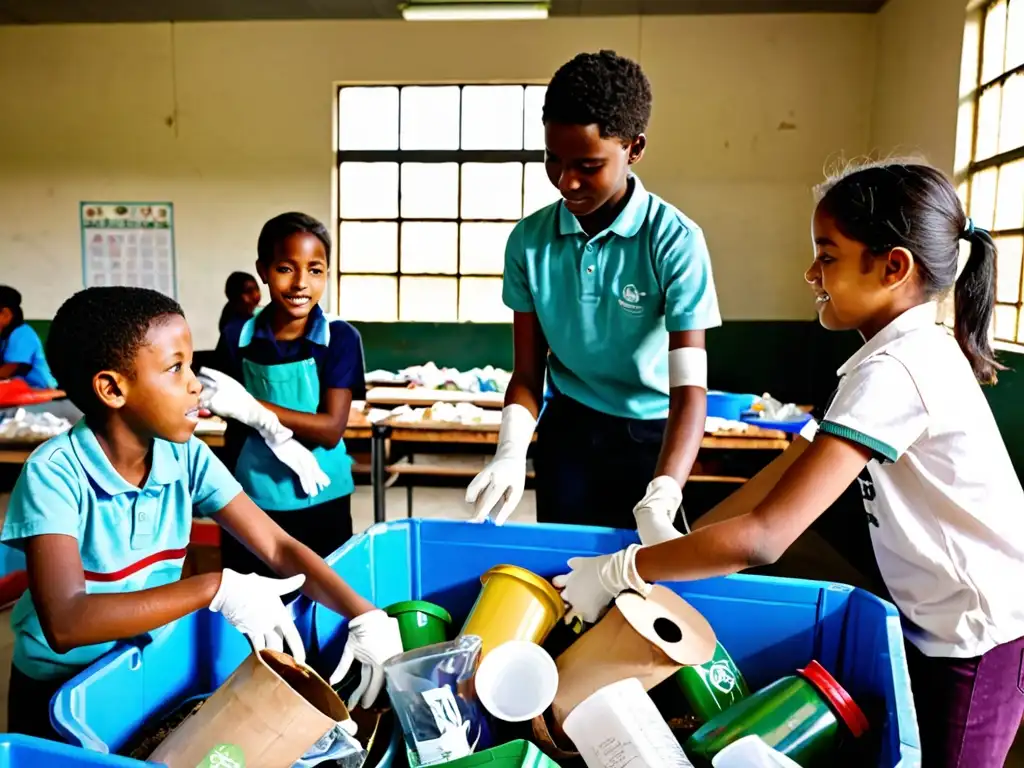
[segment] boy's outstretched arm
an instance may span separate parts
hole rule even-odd
[[[54,652],[65,653],[78,647],[125,639],[156,629],[211,604],[222,581],[220,572],[200,575],[155,588],[119,594],[87,594],[84,569],[79,552],[79,543],[74,537],[61,534],[45,534],[26,539],[24,544],[31,595],[37,610],[44,635]]]
[[[302,591],[312,599],[349,618],[355,617],[374,609],[373,605],[356,592],[315,553],[307,546],[290,536],[244,493],[240,493],[212,517],[224,528],[279,575],[285,577],[301,574],[307,576]]]

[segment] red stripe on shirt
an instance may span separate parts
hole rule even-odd
[[[166,550],[154,553],[116,572],[104,573],[85,571],[84,576],[87,581],[102,582],[114,582],[119,581],[157,562],[184,558],[187,553],[186,548],[172,550]]]

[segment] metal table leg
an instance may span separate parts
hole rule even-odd
[[[373,498],[374,522],[381,523],[386,521],[386,474],[385,470],[386,452],[386,442],[391,433],[391,427],[375,424],[372,428],[371,449],[371,481]]]

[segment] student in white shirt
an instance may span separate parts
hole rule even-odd
[[[805,276],[815,294],[821,324],[831,330],[859,330],[866,344],[839,370],[840,384],[812,443],[800,438],[790,451],[735,494],[690,535],[651,547],[632,546],[613,555],[570,560],[571,574],[555,579],[572,611],[591,622],[621,590],[649,591],[651,582],[711,578],[773,561],[858,478],[878,566],[902,617],[925,766],[1002,767],[1024,713],[1024,494],[979,383],[994,383],[998,369],[987,337],[994,305],[995,246],[988,232],[973,227],[947,177],[928,166],[892,163],[857,169],[823,185],[813,224],[816,257]],[[956,318],[953,338],[936,320],[936,299],[954,287]],[[970,242],[970,256],[957,280],[959,241]]]

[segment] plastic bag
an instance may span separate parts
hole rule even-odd
[[[490,733],[482,708],[476,698],[471,684],[482,645],[480,638],[472,635],[412,651],[393,658],[384,665],[387,687],[394,710],[401,724],[408,748],[414,752],[420,766],[429,766],[461,758],[490,745]]]
[[[368,754],[350,732],[340,723],[322,737],[304,754],[302,758],[294,763],[292,768],[310,768],[332,760],[331,765],[343,768],[360,768],[366,760]]]

